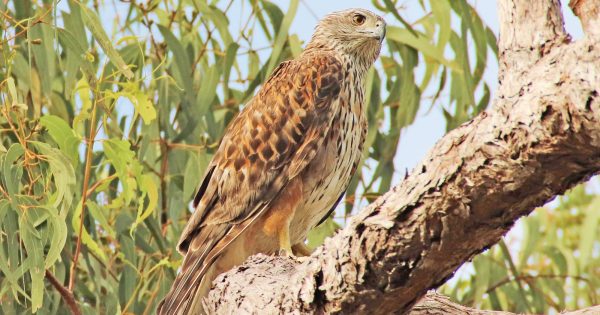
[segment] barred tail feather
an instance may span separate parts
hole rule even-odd
[[[208,287],[209,289],[214,277],[206,277],[207,272],[211,269],[211,265],[218,257],[218,255],[209,255],[216,244],[220,240],[228,233],[230,225],[226,224],[221,225],[207,226],[203,228],[200,234],[195,237],[185,256],[181,271],[177,276],[170,290],[158,306],[157,315],[171,315],[188,314],[193,301],[199,287]]]
[[[204,314],[201,310],[201,299],[207,295],[211,287],[213,281],[218,275],[217,269],[212,264],[218,259],[225,249],[241,235],[256,219],[263,212],[265,207],[262,207],[258,213],[251,218],[238,224],[220,224],[204,226],[199,234],[195,236],[191,242],[183,262],[181,273],[176,278],[169,292],[158,306],[157,315],[165,315]],[[236,265],[243,262],[243,260],[232,263]]]

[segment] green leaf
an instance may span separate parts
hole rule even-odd
[[[20,286],[18,280],[20,276],[17,271],[17,267],[21,267],[25,264],[18,266],[15,262],[17,261],[5,256],[4,250],[0,250],[0,270],[5,280],[8,281],[13,292],[18,292],[24,295],[28,295]],[[17,243],[16,235],[16,231],[12,232],[10,228],[12,227],[16,230],[19,226],[11,219],[16,217],[16,214],[11,210],[10,203],[5,199],[0,199],[0,226],[3,232],[8,234],[7,241],[8,244]],[[10,246],[8,249],[15,252],[21,247],[15,246]],[[10,226],[2,227],[2,224]],[[1,284],[6,285],[4,281]]]
[[[317,247],[323,244],[325,238],[332,236],[340,227],[332,218],[328,218],[327,220],[320,225],[314,228],[308,233],[307,240],[308,241],[307,246],[312,249]]]
[[[82,107],[80,111],[73,120],[73,129],[78,130],[83,127],[80,124],[91,117],[92,103],[92,96],[90,92],[90,87],[87,80],[84,75],[77,83],[74,92],[79,94],[80,99],[82,104]]]
[[[10,78],[7,78],[8,95],[10,96],[11,100],[11,106],[16,106],[19,102],[17,91],[15,86],[15,82],[13,78],[12,77],[8,77]]]
[[[585,218],[581,230],[581,240],[579,244],[580,260],[580,267],[584,269],[591,265],[592,260],[590,259],[594,252],[594,244],[598,245],[598,236],[600,232],[600,196],[596,196],[585,211]]]
[[[539,220],[535,217],[529,217],[525,222],[525,233],[523,244],[524,248],[520,251],[519,266],[521,268],[525,268],[528,260],[532,253],[536,250],[541,237]]]
[[[127,171],[129,162],[134,159],[135,153],[131,151],[129,142],[124,140],[116,139],[109,139],[105,141],[104,140],[103,145],[104,151],[108,159],[115,168],[117,172],[117,174],[121,180],[125,180],[128,176]]]
[[[112,226],[109,222],[104,212],[104,209],[94,202],[87,200],[87,207],[94,220],[98,221],[101,228],[108,233],[111,237],[116,238],[116,234]]]
[[[264,8],[264,10],[267,14],[270,20],[275,33],[277,33],[279,30],[282,24],[282,22],[284,18],[284,14],[282,10],[275,4],[269,1],[261,1],[262,4]],[[268,40],[271,40],[270,36]]]
[[[198,93],[197,97],[196,106],[198,110],[199,115],[203,116],[209,110],[212,103],[216,95],[216,89],[219,82],[219,73],[217,65],[212,65],[214,66],[209,67],[202,79],[202,84]]]
[[[277,34],[275,38],[274,44],[267,68],[265,73],[270,74],[279,62],[280,55],[288,36],[289,29],[297,11],[299,0],[290,0],[288,10],[283,19],[281,25]]]
[[[402,18],[396,9],[393,2],[390,0],[383,0],[386,9],[394,15],[404,26],[410,33],[416,37],[418,37],[418,34],[416,33],[408,22]],[[434,2],[437,1],[444,1],[442,0],[434,0]]]
[[[137,164],[135,158],[134,160],[135,154],[130,148],[130,144],[128,141],[117,139],[107,139],[103,144],[104,151],[108,160],[114,167],[123,189],[118,198],[113,201],[112,207],[119,207],[129,203],[134,198],[135,191],[137,187],[137,183],[135,179],[130,176],[129,172],[133,164]]]
[[[195,7],[203,16],[203,17],[212,21],[218,30],[222,40],[225,47],[229,46],[233,41],[229,32],[229,22],[226,15],[223,12],[213,5],[207,5],[206,0],[192,0]]]
[[[566,300],[566,293],[564,288],[566,279],[545,278],[540,280],[546,285],[543,286],[544,292],[549,291],[554,294],[559,303],[560,310],[566,308],[565,298]],[[549,293],[546,295],[550,295]]]
[[[232,68],[235,63],[237,55],[237,52],[240,46],[236,43],[233,43],[228,46],[225,58],[223,58],[223,94],[225,98],[229,97],[229,84],[230,76]]]
[[[392,26],[387,26],[387,37],[391,40],[400,43],[408,45],[414,48],[424,55],[458,72],[462,72],[460,65],[453,61],[450,61],[445,58],[442,50],[428,42],[424,36],[416,36],[405,29]]]
[[[435,0],[430,2],[433,14],[438,23],[439,32],[437,46],[440,49],[444,49],[448,42],[449,41],[452,29],[451,26],[451,7],[448,0]]]
[[[57,209],[52,206],[45,206],[40,208],[47,211],[48,215],[47,219],[52,228],[51,235],[50,246],[47,254],[45,260],[45,268],[47,269],[53,266],[56,261],[60,258],[61,251],[62,251],[66,243],[67,235],[67,225],[64,218],[59,215]]]
[[[134,75],[112,44],[105,31],[99,18],[95,12],[82,5],[81,7],[83,19],[87,27],[110,60],[128,79],[132,79]]]
[[[142,118],[145,124],[148,125],[158,116],[155,109],[147,94],[140,91],[132,95],[134,96],[130,98],[134,106],[136,111]]]
[[[175,77],[178,85],[183,87],[186,98],[191,105],[193,97],[192,72],[192,67],[189,58],[182,45],[169,29],[161,25],[157,25],[158,28],[165,40],[169,49],[173,54],[174,63],[177,70]]]
[[[14,143],[9,149],[4,158],[3,167],[3,174],[4,184],[7,189],[8,194],[12,195],[16,194],[19,190],[20,182],[23,171],[22,167],[17,165],[13,165],[24,153],[23,147],[18,143]]]
[[[210,12],[205,16],[213,22],[217,29],[222,40],[224,46],[226,47],[233,43],[233,40],[229,31],[229,22],[224,12],[215,7],[211,5],[210,8]]]
[[[258,21],[265,34],[270,43],[273,39],[273,35],[272,35],[265,19],[262,13],[263,11],[266,12],[269,17],[269,20],[271,20],[271,24],[273,28],[274,34],[281,25],[281,21],[283,21],[283,12],[277,5],[270,1],[263,1],[259,2],[263,5],[263,10],[258,10],[257,15]]]
[[[487,257],[481,256],[477,256],[473,261],[473,265],[475,272],[473,287],[474,302],[476,305],[479,304],[484,295],[487,291],[490,285],[490,276],[492,267],[490,261]]]
[[[79,235],[80,227],[81,226],[81,238],[82,243],[87,246],[89,250],[90,250],[99,258],[104,262],[106,261],[106,256],[101,248],[98,244],[91,236],[84,225],[82,227],[81,224],[82,208],[82,201],[80,200],[75,209],[76,209],[74,213],[71,221],[72,227],[76,234]]]
[[[75,184],[75,173],[73,167],[66,156],[60,151],[51,147],[47,144],[39,142],[31,142],[44,156],[50,167],[51,175],[54,179],[54,183],[56,188],[56,196],[55,194],[53,206],[58,208],[62,201],[63,204],[61,213],[70,207],[74,195],[73,191]]]
[[[42,92],[45,96],[50,96],[52,86],[52,81],[55,71],[55,63],[56,65],[54,49],[52,45],[53,41],[52,38],[53,32],[50,25],[42,23],[31,26],[27,33],[29,41],[34,40],[41,40],[40,45],[33,45],[29,43],[29,48],[33,53],[37,70],[40,77]],[[49,19],[47,22],[52,23]]]
[[[69,99],[71,97],[77,81],[77,75],[79,71],[80,66],[87,77],[94,77],[94,70],[90,61],[84,57],[87,53],[84,39],[82,45],[82,41],[76,39],[71,31],[60,28],[59,27],[57,32],[59,40],[63,47],[65,47],[67,51],[66,70],[67,71],[65,81],[65,97]],[[65,24],[67,24],[67,20],[65,20]]]
[[[31,208],[21,216],[19,222],[19,228],[21,239],[27,252],[28,258],[32,260],[32,266],[28,269],[31,276],[31,311],[34,313],[42,307],[43,302],[44,282],[43,283],[45,269],[44,266],[43,244],[39,234],[32,222],[35,213]]]
[[[186,166],[183,178],[184,178],[183,197],[187,200],[193,197],[192,195],[195,191],[198,185],[199,181],[198,177],[193,175],[198,173],[201,168],[200,163],[197,158],[194,154],[190,154]]]
[[[156,207],[158,203],[158,188],[156,184],[150,175],[145,174],[141,176],[141,180],[140,187],[142,193],[138,201],[139,204],[138,207],[136,219],[131,228],[130,232],[133,233],[137,226],[152,214]],[[148,205],[144,208],[144,201],[146,196],[148,196]]]
[[[547,246],[542,249],[542,251],[545,255],[550,258],[552,262],[557,268],[557,273],[561,275],[565,275],[569,274],[567,259],[559,248],[555,246]]]
[[[511,272],[513,276],[516,280],[515,281],[519,291],[519,299],[522,304],[526,307],[529,312],[533,312],[531,306],[526,297],[527,295],[519,277],[521,276],[513,261],[509,250],[503,239],[498,243],[500,247],[503,257]]]
[[[79,137],[75,132],[68,124],[67,122],[59,117],[52,115],[44,115],[40,120],[41,125],[48,129],[49,134],[58,145],[64,154],[69,157],[73,165],[76,167],[79,161],[78,147],[81,141]]]

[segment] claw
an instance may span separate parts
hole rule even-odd
[[[280,256],[287,257],[296,258],[296,257],[292,251],[290,247],[290,249],[280,248],[278,254]]]

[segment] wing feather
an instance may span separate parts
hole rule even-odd
[[[259,93],[233,121],[227,131],[218,150],[210,164],[209,169],[212,173],[205,189],[200,189],[196,197],[198,204],[181,237],[180,244],[198,232],[205,225],[225,223],[238,223],[248,218],[257,210],[256,203],[272,200],[289,180],[298,175],[313,158],[316,150],[321,144],[328,130],[337,107],[342,75],[341,62],[334,57],[322,53],[308,60],[296,60],[284,62],[278,67]],[[214,199],[222,205],[213,209],[201,209],[211,204]]]
[[[231,123],[211,163],[194,201],[196,209],[184,230],[178,243],[178,250],[186,255],[182,269],[169,293],[161,305],[160,314],[177,314],[181,307],[187,308],[191,304],[180,300],[192,297],[205,270],[232,241],[269,205],[292,179],[300,174],[314,157],[317,149],[324,141],[339,103],[338,99],[343,79],[342,64],[335,56],[320,53],[298,60],[284,62],[276,69],[260,91]]]

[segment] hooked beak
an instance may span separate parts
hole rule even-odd
[[[376,25],[377,29],[376,30],[377,35],[374,37],[380,41],[380,44],[382,44],[385,38],[386,34],[386,24],[384,20],[382,19],[378,21]]]
[[[382,44],[385,38],[386,34],[386,29],[385,24],[384,24],[382,33],[379,39],[380,39],[380,44]]]

